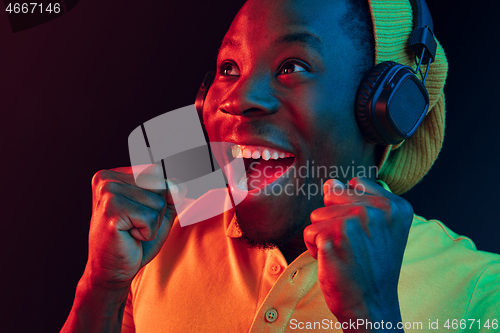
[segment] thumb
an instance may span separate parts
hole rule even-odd
[[[167,238],[171,229],[173,223],[173,219],[169,220],[166,213],[163,219],[160,227],[157,232],[156,236],[153,240],[149,241],[142,241],[143,253],[143,257],[141,263],[141,268],[148,263],[157,255]]]

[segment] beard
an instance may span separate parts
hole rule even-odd
[[[248,247],[262,249],[262,250],[278,248],[282,247],[286,244],[305,228],[302,223],[294,223],[284,230],[284,232],[271,237],[265,233],[259,231],[259,230],[245,228],[246,224],[243,224],[243,227],[236,219],[236,224],[238,228],[242,231],[242,235],[238,239],[244,242]]]
[[[277,216],[267,215],[259,218],[236,215],[236,226],[241,230],[242,234],[238,239],[242,241],[250,248],[267,249],[282,248],[299,234],[302,233],[305,227],[310,224],[310,213],[322,203],[322,196],[315,197],[308,201],[307,198],[297,197],[297,201],[302,204],[290,205],[296,208],[292,210],[286,210]],[[273,224],[274,229],[264,227],[269,224],[269,219],[279,222]],[[260,223],[263,219],[267,219],[268,221]]]

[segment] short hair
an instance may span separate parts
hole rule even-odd
[[[362,63],[362,76],[374,66],[375,60],[375,43],[373,30],[374,30],[372,21],[370,8],[367,0],[346,0],[348,8],[347,14],[343,16],[340,23],[343,31],[357,41],[363,51],[364,49]]]

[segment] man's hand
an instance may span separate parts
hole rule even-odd
[[[156,165],[145,166],[137,180],[137,185],[131,167],[99,171],[92,179],[93,199],[92,215],[89,236],[89,256],[84,273],[78,284],[72,309],[61,332],[119,332],[130,285],[137,272],[157,255],[166,239],[176,216],[174,202],[181,203],[187,191],[186,186],[176,186],[169,182],[167,189],[161,166]]]
[[[328,307],[341,323],[360,319],[381,322],[392,321],[392,328],[396,329],[396,323],[401,321],[397,288],[403,256],[413,215],[412,206],[402,198],[387,191],[377,184],[367,179],[353,178],[349,183],[347,189],[339,180],[328,180],[324,186],[324,200],[325,206],[312,212],[311,217],[312,224],[304,229],[304,239],[309,252],[318,262],[318,279]],[[349,328],[343,332],[352,332]],[[361,329],[355,332],[365,332]]]
[[[151,165],[140,174],[138,181],[145,188],[137,187],[131,167],[99,171],[93,178],[92,182],[93,192],[93,211],[89,236],[89,257],[85,273],[90,278],[93,285],[110,289],[120,289],[129,286],[133,278],[140,269],[154,258],[160,250],[167,237],[176,214],[172,195],[183,197],[186,193],[173,184],[168,191],[161,166]]]

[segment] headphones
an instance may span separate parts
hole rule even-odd
[[[416,55],[417,69],[390,61],[380,63],[365,75],[357,91],[355,106],[355,114],[358,125],[366,140],[373,143],[383,145],[392,145],[400,143],[414,134],[426,115],[429,108],[429,96],[425,86],[425,81],[431,64],[435,59],[437,44],[433,32],[433,21],[425,0],[410,0],[413,10],[414,28],[409,37],[408,43]],[[205,76],[196,96],[195,105],[208,143],[208,139],[203,122],[202,111],[207,93],[216,75],[216,71],[210,71]],[[427,65],[426,74],[422,75],[421,65]],[[417,77],[420,72],[421,80]]]

